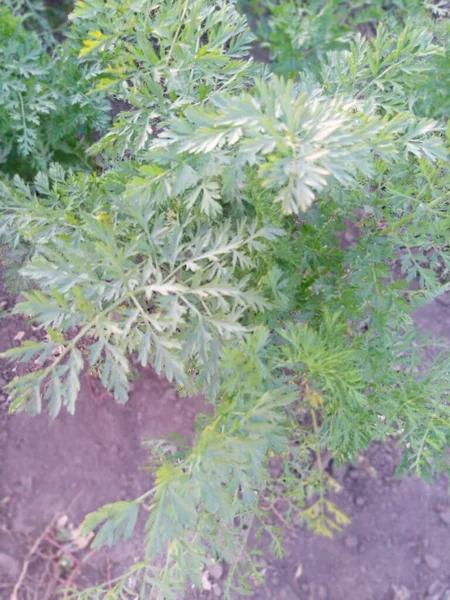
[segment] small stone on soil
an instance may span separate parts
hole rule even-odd
[[[426,564],[430,569],[435,570],[439,569],[441,563],[440,559],[439,559],[434,556],[430,554],[425,554],[424,559],[424,560]]]
[[[22,340],[25,336],[25,331],[20,331],[18,332],[17,332],[13,339],[13,340],[17,342],[21,342]]]
[[[4,574],[7,578],[12,578],[16,577],[19,572],[20,568],[19,562],[14,558],[0,551],[0,574]]]
[[[354,549],[358,547],[358,538],[355,536],[347,536],[345,539],[345,545],[350,549]]]
[[[364,497],[360,496],[356,498],[355,501],[356,506],[361,507],[365,505],[366,503],[366,501]]]
[[[429,586],[427,593],[426,600],[445,600],[450,593],[450,589],[447,589],[447,585],[439,581],[435,581]]]
[[[295,581],[298,581],[301,577],[303,573],[303,564],[301,563],[298,564],[294,577]]]
[[[201,578],[202,588],[207,591],[211,591],[212,590],[212,586],[209,575],[208,571],[204,571],[202,574]]]
[[[450,526],[450,507],[438,512],[440,520],[445,523],[445,524]]]
[[[214,583],[212,587],[213,594],[217,597],[220,597],[222,594],[222,590],[218,583]]]
[[[389,600],[410,600],[411,596],[411,593],[406,587],[402,586],[393,585],[391,589],[391,593],[389,597]]]
[[[209,574],[212,578],[216,580],[220,580],[223,574],[223,568],[222,564],[218,563],[215,563],[209,566],[208,565],[208,570]]]

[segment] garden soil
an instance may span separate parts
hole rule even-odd
[[[179,398],[173,387],[147,369],[136,378],[128,404],[122,406],[107,397],[90,393],[85,377],[74,416],[62,413],[55,421],[43,416],[31,418],[24,414],[7,416],[7,394],[0,394],[0,600],[53,600],[57,597],[52,576],[61,577],[60,586],[69,577],[73,564],[69,565],[67,573],[61,572],[61,559],[56,547],[37,546],[37,552],[30,553],[33,544],[47,528],[54,533],[54,519],[67,514],[61,523],[78,525],[85,513],[108,502],[135,497],[150,488],[152,478],[146,469],[150,453],[142,444],[143,440],[173,431],[187,438],[193,434],[195,415],[206,409],[201,398]],[[255,590],[252,599],[260,600],[450,600],[450,498],[447,481],[443,478],[430,484],[411,478],[394,476],[400,453],[393,444],[374,444],[359,463],[333,473],[343,489],[332,498],[352,520],[351,525],[333,539],[319,538],[299,527],[287,530],[285,558],[278,560],[266,556],[266,583]],[[100,550],[90,555],[77,573],[77,584],[97,583],[119,573],[140,556],[143,533],[136,538],[109,551]],[[419,311],[416,316],[416,324],[435,335],[450,338],[450,298],[443,298]],[[0,351],[40,334],[20,317],[7,317],[0,322]],[[220,597],[224,568],[218,568],[208,582],[211,591],[186,591],[185,599]],[[0,383],[4,384],[17,374],[10,363],[1,362]],[[6,310],[11,302],[5,290],[0,287],[0,310]],[[23,581],[15,598],[11,592],[24,571]],[[78,554],[86,558],[87,549]]]

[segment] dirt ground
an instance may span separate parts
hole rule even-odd
[[[136,381],[129,402],[123,407],[108,399],[93,400],[84,381],[75,416],[63,414],[52,422],[45,416],[30,418],[25,415],[6,416],[6,394],[0,393],[0,599],[11,600],[12,584],[18,579],[24,561],[33,542],[58,513],[68,513],[71,522],[78,524],[85,513],[107,502],[134,497],[149,488],[150,474],[143,469],[149,455],[141,443],[143,439],[175,431],[184,436],[192,435],[195,415],[205,409],[201,398],[180,398],[168,383],[147,369]],[[344,488],[333,500],[352,518],[352,524],[332,540],[319,538],[300,528],[287,532],[286,554],[283,560],[267,559],[266,584],[254,591],[254,600],[450,600],[450,499],[447,480],[442,479],[430,485],[413,478],[394,478],[399,451],[393,446],[376,444],[366,453],[372,470],[355,464],[334,474]],[[111,574],[118,573],[139,556],[140,535],[131,542],[108,551],[99,550],[80,572],[79,583],[101,581]],[[435,301],[416,315],[417,324],[437,336],[450,336],[450,298]],[[48,566],[43,557],[35,556],[30,564],[18,599],[53,600],[55,588],[35,585]],[[17,334],[23,331],[27,339],[36,334],[22,318],[12,317],[0,322],[0,351],[18,343]],[[12,364],[0,364],[0,385],[14,377]],[[0,308],[5,311],[10,301],[4,289],[0,286]]]

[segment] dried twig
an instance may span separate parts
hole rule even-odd
[[[111,579],[111,565],[110,556],[108,548],[107,547],[105,552],[106,570],[106,578],[107,582],[108,590],[112,590]]]
[[[273,512],[283,524],[287,527],[289,526],[286,520],[280,512],[275,506],[278,499],[275,499],[270,505],[266,506],[261,506],[261,510],[269,512]]]
[[[47,536],[45,540],[49,545],[53,546],[53,548],[57,549],[62,554],[66,555],[78,565],[80,563],[80,559],[74,555],[75,554],[66,548],[56,540],[53,538],[49,536]]]
[[[101,383],[99,378],[92,374],[88,374],[85,379],[86,379],[89,394],[92,399],[97,402],[100,402],[106,399],[112,398],[111,393],[102,386],[102,388],[98,394],[96,390],[95,391],[94,380]]]
[[[34,556],[43,540],[49,533],[54,526],[56,521],[57,517],[54,517],[44,530],[36,539],[29,551],[22,565],[22,568],[16,583],[14,586],[12,593],[9,600],[18,600],[18,595],[19,591],[23,584],[28,571],[29,566],[33,556]]]
[[[19,600],[18,594],[24,583],[33,556],[38,552],[40,544],[46,539],[50,538],[50,533],[59,518],[63,513],[57,513],[43,531],[36,539],[25,558],[18,578],[15,584],[9,600]],[[68,513],[80,496],[78,493],[72,500],[67,509]]]
[[[45,571],[43,576],[41,580],[42,587],[47,579],[47,584],[44,592],[42,596],[42,600],[48,600],[54,590],[55,586],[55,580],[54,576],[55,574],[54,570],[56,566],[50,562],[52,561],[47,561]],[[48,573],[53,565],[53,573]]]
[[[94,548],[84,557],[82,561],[79,562],[71,572],[68,578],[65,583],[65,590],[63,600],[67,600],[68,596],[70,592],[70,588],[74,582],[82,566],[87,563],[88,559],[99,549]]]

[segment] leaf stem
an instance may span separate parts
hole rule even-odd
[[[185,0],[182,12],[180,19],[179,25],[176,32],[174,36],[166,59],[167,63],[169,63],[175,44],[177,41],[183,25],[184,19],[186,15],[187,9],[189,4],[189,0]]]
[[[415,213],[405,215],[396,222],[383,229],[381,233],[384,235],[386,235],[395,231],[396,231],[404,225],[406,225],[417,216]],[[447,199],[441,196],[441,197],[437,198],[431,202],[424,205],[425,209],[428,209],[435,206],[440,202]]]
[[[233,564],[230,569],[226,582],[224,589],[224,598],[228,597],[230,590],[231,585],[233,581],[236,570],[238,566],[241,562],[241,559],[247,547],[248,543],[249,536],[252,529],[253,524],[255,517],[255,512],[253,512],[249,523],[246,531],[244,537],[241,542],[241,549]]]

